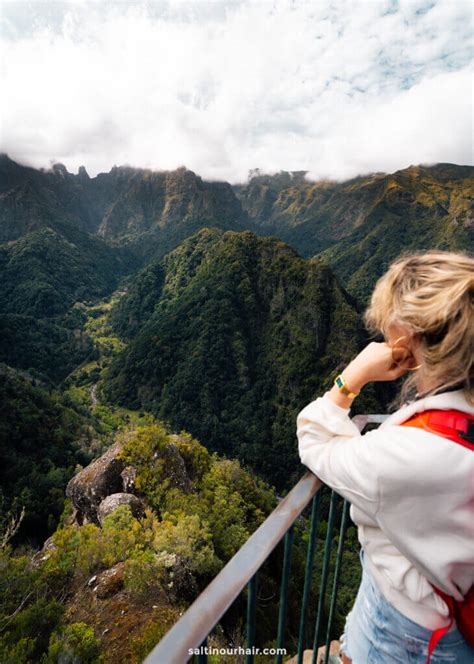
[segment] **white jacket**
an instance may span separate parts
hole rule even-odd
[[[465,447],[441,436],[418,428],[397,426],[413,414],[428,409],[454,409],[474,414],[474,408],[467,401],[462,389],[419,399],[405,405],[393,414],[377,429],[361,435],[349,416],[349,411],[334,404],[327,393],[308,404],[296,417],[300,460],[325,483],[351,502],[351,518],[358,526],[359,541],[365,550],[370,570],[385,598],[403,614],[415,622],[432,630],[447,624],[448,606],[433,590],[429,582],[460,600],[474,582],[474,453]]]

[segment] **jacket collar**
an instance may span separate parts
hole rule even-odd
[[[464,389],[459,389],[417,399],[404,405],[398,410],[389,416],[380,426],[383,427],[389,425],[397,425],[402,423],[415,413],[424,411],[430,409],[436,409],[447,410],[454,409],[474,415],[474,407],[467,401]]]

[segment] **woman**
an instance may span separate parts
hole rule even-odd
[[[454,410],[474,416],[474,382],[473,367],[474,345],[474,259],[461,253],[435,251],[400,258],[377,283],[365,318],[368,328],[383,334],[384,343],[371,343],[346,367],[330,391],[308,404],[297,416],[297,434],[301,461],[328,485],[351,502],[351,517],[358,527],[363,572],[361,585],[341,639],[342,662],[357,664],[425,664],[432,631],[449,624],[448,604],[435,592],[433,585],[460,602],[474,584],[474,451],[430,430],[401,425],[416,413],[428,410]],[[376,430],[361,435],[348,415],[353,400],[368,382],[396,380],[410,370],[402,391],[401,406]],[[455,623],[436,645],[430,664],[449,663],[474,664],[474,653]]]

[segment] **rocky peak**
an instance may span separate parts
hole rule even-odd
[[[52,170],[54,174],[62,178],[66,178],[70,175],[66,168],[64,164],[60,163],[56,163],[52,165]]]
[[[91,179],[90,178],[85,167],[84,166],[80,166],[78,171],[78,175],[79,179],[87,181]]]

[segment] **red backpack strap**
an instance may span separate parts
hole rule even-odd
[[[432,410],[416,413],[400,425],[416,427],[440,435],[453,441],[474,452],[474,415],[456,410]],[[431,656],[440,640],[451,628],[455,619],[456,609],[460,609],[457,619],[459,628],[464,627],[468,624],[472,626],[474,611],[474,600],[472,587],[469,594],[470,602],[461,610],[461,605],[456,603],[453,597],[445,593],[433,585],[434,590],[447,604],[449,611],[449,624],[432,632],[428,648],[428,656],[425,664],[429,664]],[[467,632],[462,631],[463,635],[467,638]]]
[[[474,415],[469,414],[458,410],[425,410],[420,413],[416,413],[400,425],[417,427],[442,436],[447,438],[471,450],[474,450]]]
[[[446,594],[435,586],[431,584],[436,593],[445,601],[448,607],[450,620],[448,625],[433,631],[430,638],[428,649],[428,656],[425,664],[429,664],[431,656],[441,638],[450,630],[454,622],[455,606],[455,602],[454,598]]]

